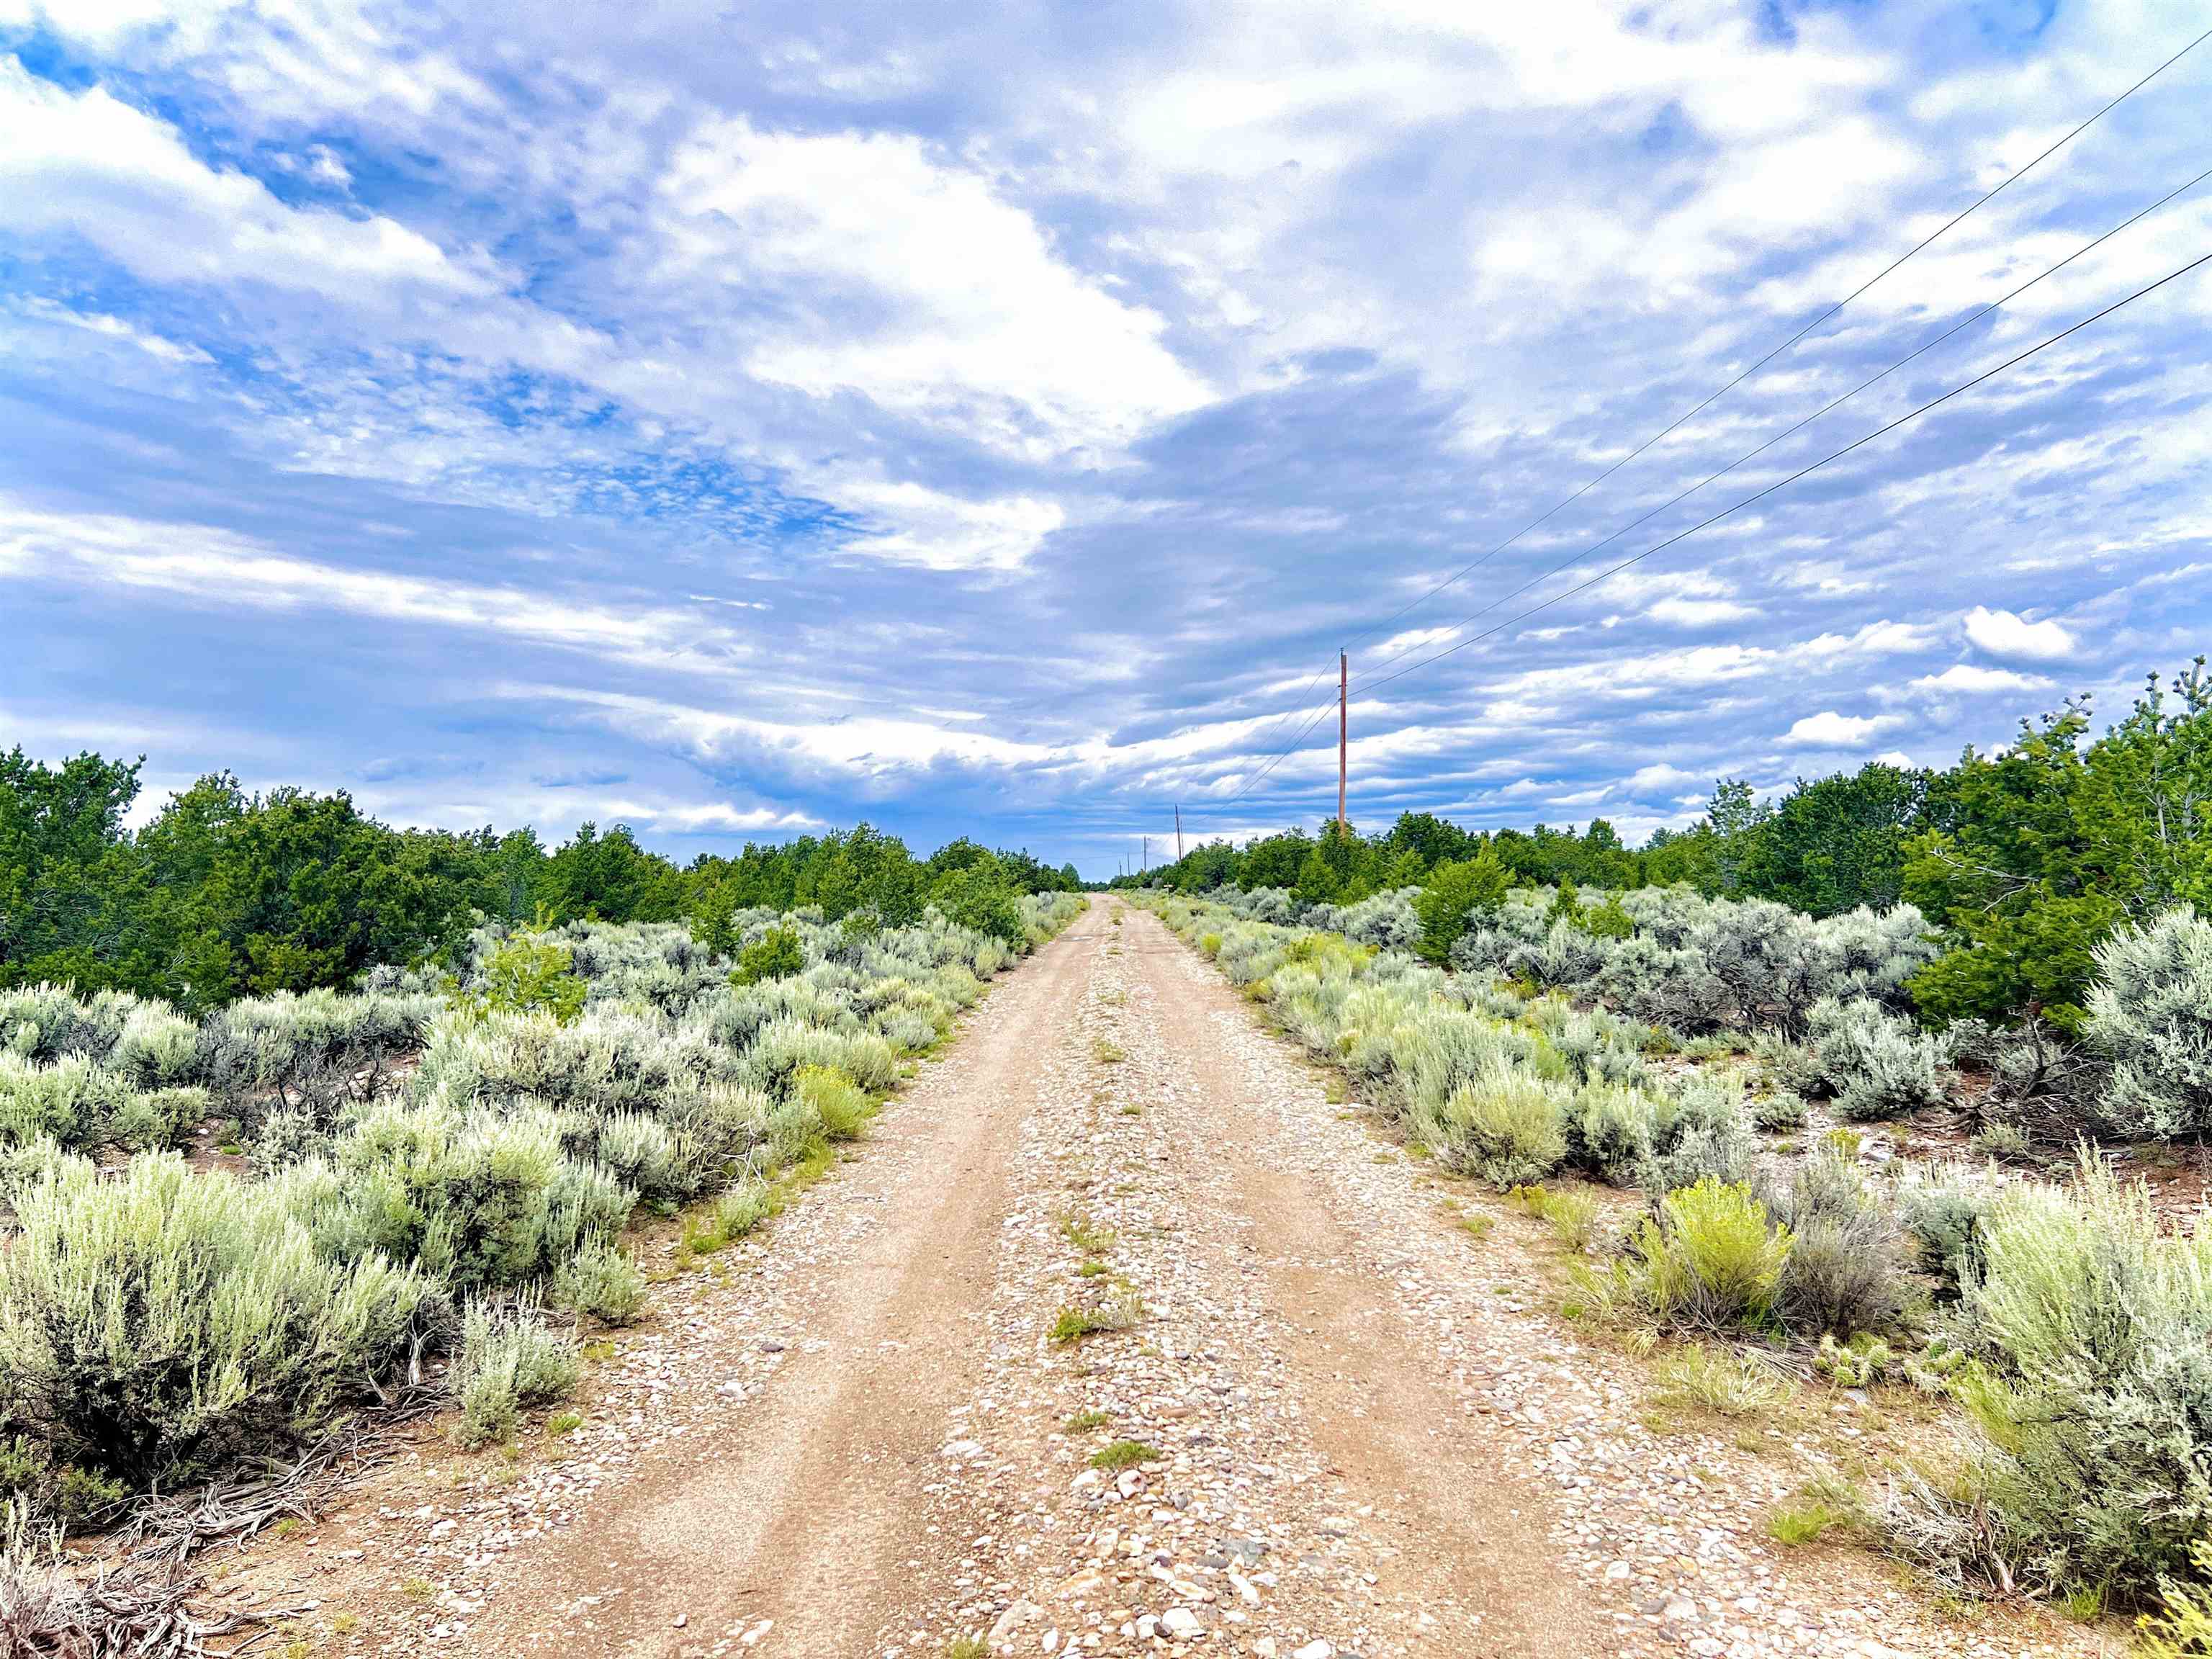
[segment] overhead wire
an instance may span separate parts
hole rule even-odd
[[[1644,453],[1741,384],[1816,331],[1920,252],[1923,252],[2209,40],[2212,40],[2212,28],[2197,35],[2047,146],[2025,164],[1948,219],[1845,295],[1662,428],[1642,441],[1634,448],[1510,536],[1419,595],[1382,621],[1348,637],[1347,646],[1371,637],[1476,570]],[[2211,175],[2203,173],[2077,252],[2027,283],[1932,339],[1874,379],[1877,381],[2042,280],[2111,236],[2125,228],[2149,212]],[[1217,811],[1242,799],[1256,788],[1287,756],[1295,750],[1323,716],[1330,704],[1336,701],[1334,697],[1315,707],[1292,737],[1290,743],[1271,755],[1270,758],[1231,795],[1213,804]],[[1613,540],[1832,410],[1836,405],[1874,383],[1871,380],[1692,487],[1689,491],[1616,531],[1606,542]],[[1413,641],[1385,657],[1377,666],[1383,666],[1398,660],[1416,647]],[[1300,697],[1324,676],[1325,669],[1309,676],[1297,695]],[[1295,708],[1278,716],[1273,720],[1279,732],[1281,725],[1296,717]],[[1366,681],[1359,690],[1401,677],[1395,674]],[[1453,653],[1459,647],[1425,659],[1415,667]],[[1475,614],[1477,617],[1495,607],[1495,603]],[[1638,560],[1658,550],[1647,550],[1646,554],[1638,556]],[[1524,592],[1532,583],[1513,592]],[[1475,637],[1489,637],[1491,630]],[[1588,549],[1577,558],[1587,556]],[[1558,573],[1556,568],[1546,575]],[[1831,461],[1838,456],[1827,458]],[[1563,593],[1559,598],[1570,596]],[[1513,593],[1504,597],[1510,599]],[[1521,614],[1533,614],[1533,611]]]
[[[1923,342],[1916,349],[1739,457],[1542,574],[1452,625],[1455,631],[1628,533],[1784,441],[2060,271],[2212,177],[2212,168],[2206,168],[1998,298],[1984,304]],[[1312,708],[1288,744],[1273,755],[1242,787],[1218,805],[1228,805],[1255,790],[1307,737],[1336,701],[1333,697]],[[1369,676],[1351,689],[1361,692],[1390,677]],[[1382,667],[1406,653],[1400,652],[1376,666]]]
[[[2212,29],[2206,30],[2039,153],[2034,157],[1771,349],[1557,504],[1354,640],[1369,637],[1406,616],[1490,561],[1676,431],[1723,397],[1809,336],[1889,276],[2094,125],[2112,111],[2212,38]],[[1382,666],[1406,653],[1409,647],[1383,658]]]
[[[1505,602],[1617,540],[1794,435],[2071,264],[2212,177],[2212,168],[2206,168],[2034,276],[1934,335],[1911,351],[1727,464],[1540,574],[1453,623],[1445,632],[1456,632]],[[1405,653],[1400,653],[1376,665],[1378,670]],[[1366,679],[1355,690],[1379,682]]]
[[[1673,535],[1468,639],[1389,674],[1379,676],[1358,688],[1365,691],[1394,681],[1465,649],[1593,586],[1794,483],[2027,361],[2076,333],[2212,261],[2209,252],[2122,298],[1835,451]]]

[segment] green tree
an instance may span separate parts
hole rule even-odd
[[[1024,929],[1016,896],[994,860],[955,869],[939,878],[933,886],[930,897],[947,919],[957,924],[1018,946],[1024,939]]]
[[[1799,781],[1753,831],[1738,870],[1738,885],[1747,895],[1777,900],[1818,917],[1834,915],[1863,904],[1886,908],[1898,902],[1903,893],[1906,843],[1924,827],[1931,774],[1873,763],[1853,775]]]
[[[2025,721],[2014,748],[1993,757],[1966,750],[1952,780],[1955,825],[1916,836],[1907,846],[1905,896],[1947,925],[1960,943],[1915,975],[1910,988],[1924,1012],[1945,1019],[1974,1016],[2004,1020],[2023,1011],[2041,1009],[2064,1030],[2079,1024],[2081,1001],[2093,973],[2092,947],[2125,912],[2112,876],[2080,819],[2087,769],[2081,742],[2091,722],[2085,703],[2071,700],[2037,724]]]
[[[1480,848],[1481,838],[1430,812],[1403,812],[1383,839],[1384,848],[1393,855],[1410,852],[1417,856],[1424,867],[1469,859]]]
[[[2212,691],[2202,659],[2162,689],[2154,678],[2125,717],[2094,743],[2083,743],[2093,724],[2087,698],[2070,699],[2038,722],[2023,722],[2019,741],[1995,757],[1968,751],[1938,789],[1943,825],[1918,836],[1908,845],[1905,896],[1944,922],[1959,943],[1914,977],[1911,988],[1923,1011],[1935,1017],[2005,1018],[2040,1009],[2063,1030],[2078,1030],[2096,945],[2122,919],[2144,920],[2179,902],[2212,908]]]
[[[1389,865],[1379,884],[1380,890],[1395,890],[1422,885],[1428,872],[1418,853],[1409,848],[1397,854]]]
[[[725,957],[733,955],[738,948],[738,934],[733,920],[738,908],[738,884],[720,871],[699,872],[691,884],[691,895],[686,911],[691,937],[703,950]]]
[[[669,921],[680,913],[684,885],[672,863],[641,848],[629,827],[618,824],[602,836],[592,822],[585,822],[571,839],[547,859],[537,881],[543,901],[556,921],[594,919],[614,922]]]
[[[373,963],[412,963],[453,948],[469,923],[468,895],[458,884],[442,878],[399,833],[359,812],[345,792],[319,795],[288,787],[244,800],[233,779],[216,775],[195,787],[188,865],[209,859],[198,884],[179,896],[178,939],[188,945],[198,936],[204,978],[189,988],[190,1000],[204,1004],[242,989],[257,994],[344,985]]]
[[[1609,893],[1602,903],[1588,910],[1583,916],[1580,926],[1593,935],[1618,940],[1632,938],[1636,932],[1633,920],[1616,893]]]
[[[1682,883],[1709,896],[1719,891],[1718,838],[1709,823],[1702,821],[1687,830],[1675,831],[1662,828],[1655,831],[1640,856],[1643,883],[1663,887]]]
[[[585,981],[573,972],[573,955],[568,947],[546,937],[542,931],[531,931],[511,937],[495,949],[485,965],[481,984],[467,990],[455,989],[455,1006],[464,1017],[481,1022],[494,1013],[544,1012],[563,1025],[574,1021],[582,1011],[588,993]]]
[[[1713,837],[1713,869],[1718,892],[1731,896],[1738,892],[1744,866],[1750,859],[1768,813],[1766,809],[1755,803],[1748,781],[1723,778],[1717,781],[1705,819]]]
[[[848,833],[827,836],[798,883],[798,902],[819,905],[828,921],[838,921],[863,908],[873,911],[882,927],[905,927],[918,920],[925,902],[928,883],[928,869],[915,861],[902,842],[863,822]]]
[[[1300,904],[1334,903],[1340,892],[1340,879],[1337,872],[1320,845],[1310,846],[1299,866],[1291,890],[1292,896]]]
[[[2182,903],[2212,915],[2212,682],[2203,655],[2163,689],[2154,674],[2128,714],[2087,752],[2075,815],[2099,848],[2099,862],[2137,921]]]
[[[1448,960],[1451,946],[1465,933],[1476,915],[1493,915],[1501,908],[1511,884],[1512,875],[1493,848],[1486,846],[1472,859],[1448,861],[1436,867],[1413,903],[1423,928],[1420,951],[1425,959],[1439,964]]]
[[[760,939],[743,947],[737,954],[736,965],[730,976],[731,982],[740,987],[794,975],[805,970],[805,963],[803,945],[796,930],[777,926],[768,930]]]
[[[122,822],[138,793],[139,762],[109,762],[87,751],[52,769],[30,758],[18,747],[0,757],[0,984],[72,981],[82,990],[108,988],[158,990],[162,966],[158,939],[149,936],[142,875]]]
[[[1303,830],[1295,829],[1252,842],[1244,848],[1237,882],[1247,890],[1267,887],[1291,888],[1299,881],[1309,853],[1313,850],[1313,844]]]
[[[479,907],[494,918],[514,923],[537,914],[540,902],[538,888],[547,858],[535,830],[526,828],[509,832],[491,843],[485,859]],[[483,834],[489,842],[492,832],[487,828]]]
[[[1585,922],[1586,914],[1580,902],[1578,886],[1571,878],[1562,878],[1558,884],[1553,898],[1547,911],[1547,924],[1564,921],[1580,927]]]

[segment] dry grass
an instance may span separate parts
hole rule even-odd
[[[1771,1368],[1752,1356],[1724,1346],[1691,1343],[1659,1360],[1653,1367],[1654,1403],[1665,1408],[1697,1410],[1727,1417],[1765,1415],[1789,1396],[1790,1384]]]

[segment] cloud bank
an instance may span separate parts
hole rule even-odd
[[[913,6],[888,14],[585,4],[506,15],[439,4],[0,1],[0,673],[1,743],[146,753],[159,787],[210,768],[337,788],[407,822],[628,821],[678,853],[871,817],[924,843],[968,831],[1106,872],[1145,835],[1243,833],[1333,811],[1335,652],[1353,647],[1352,806],[1364,824],[1416,807],[1486,822],[1679,823],[1721,773],[1760,785],[1880,757],[1940,762],[2074,691],[2114,694],[2199,649],[2212,622],[2212,376],[2202,362],[2212,280],[2187,278],[1929,416],[1601,583],[1400,679],[1382,679],[1708,517],[2212,247],[2212,187],[2079,250],[2194,173],[2212,50],[2185,61],[1739,387],[1680,417],[2197,32],[2191,10],[2164,1],[1936,15],[1718,3],[1516,8],[1152,5],[1133,15]],[[2057,273],[1712,484],[1698,482],[2062,260]]]

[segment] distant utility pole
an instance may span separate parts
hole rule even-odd
[[[1180,820],[1179,803],[1176,807],[1175,813],[1176,847],[1176,861],[1180,865],[1184,856],[1182,833]]]
[[[1141,837],[1141,857],[1140,873],[1148,872],[1149,857],[1149,836]]]
[[[1340,833],[1346,828],[1346,758],[1348,726],[1347,707],[1348,672],[1348,653],[1340,652],[1340,766],[1337,825]]]

